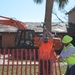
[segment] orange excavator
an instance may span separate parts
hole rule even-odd
[[[34,30],[32,30],[28,29],[28,28],[25,23],[21,22],[22,21],[14,20],[14,19],[3,16],[0,16],[0,18],[4,18],[2,19],[0,19],[0,24],[2,25],[13,26],[17,28],[18,29],[17,32],[15,40],[15,47],[20,47],[21,48],[26,47],[24,48],[29,47],[34,47],[35,45],[34,38],[34,34],[35,34]]]
[[[1,20],[0,19],[0,24],[9,26],[13,26],[19,29],[27,29],[27,25],[26,27],[25,23],[21,22],[22,21],[14,20],[14,19],[3,16],[0,16],[0,18],[4,18]]]

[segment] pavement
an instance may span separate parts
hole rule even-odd
[[[2,64],[6,65],[10,64],[8,65],[18,65],[16,64],[21,65],[21,64],[24,65],[38,65],[38,61],[34,62],[34,61],[29,62],[31,61],[29,60],[26,61],[26,60],[21,61],[20,59],[17,63],[17,60],[12,60],[8,59],[8,55],[5,55],[5,59],[4,61],[4,56],[2,55],[0,55],[0,65],[4,65]],[[60,62],[60,66],[66,66],[68,64],[65,62]],[[58,66],[58,63],[55,64]],[[11,56],[11,55],[10,54],[10,56]],[[8,61],[9,61],[9,62],[8,63]]]
[[[29,62],[31,61],[27,60],[28,61],[24,60],[22,61],[20,60],[16,61],[18,60],[12,60],[8,59],[8,55],[5,55],[5,57],[2,55],[0,55],[0,65],[4,65],[2,64],[6,65],[10,64],[8,65],[18,65],[16,64],[21,65],[21,64],[24,65],[35,65],[33,64],[38,65],[38,61],[34,62],[34,61]]]

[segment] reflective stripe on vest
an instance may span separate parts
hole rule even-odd
[[[75,64],[75,53],[74,53],[70,55],[71,56],[65,59],[68,64]],[[70,47],[75,49],[75,48],[71,43],[66,47],[64,47],[64,48],[65,53],[68,49]]]

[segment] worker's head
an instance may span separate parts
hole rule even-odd
[[[44,43],[47,43],[49,38],[47,35],[44,39]]]
[[[67,35],[65,35],[62,40],[62,42],[66,47],[73,39],[71,36]]]

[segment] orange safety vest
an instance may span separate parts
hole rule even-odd
[[[52,41],[49,40],[47,43],[42,42],[39,47],[39,58],[45,60],[51,59],[50,58],[50,54],[52,50],[52,43],[53,45]]]

